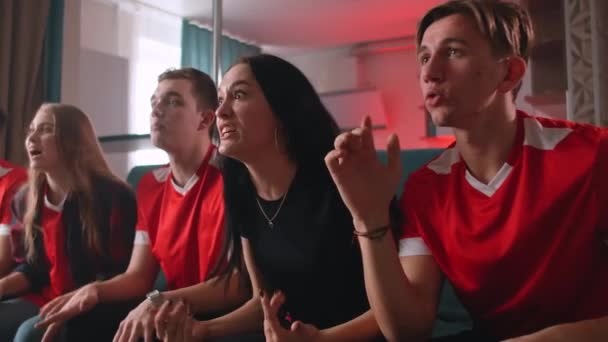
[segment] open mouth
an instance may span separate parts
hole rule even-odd
[[[42,151],[38,150],[29,150],[29,154],[32,158],[40,156],[42,153]]]
[[[425,98],[425,101],[427,105],[432,107],[440,105],[442,101],[442,96],[439,92],[431,91],[432,92],[428,92]]]
[[[223,127],[220,133],[220,136],[223,138],[227,137],[237,131],[233,128],[229,127]]]
[[[427,93],[426,98],[426,99],[431,100],[435,99],[435,98],[439,97],[439,93],[435,91],[431,91]]]

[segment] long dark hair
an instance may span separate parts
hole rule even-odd
[[[290,63],[278,57],[266,53],[240,58],[234,65],[245,64],[249,66],[267,101],[279,125],[283,137],[288,158],[298,166],[317,172],[319,176],[331,181],[324,163],[324,157],[333,147],[334,141],[339,132],[338,125],[324,105],[311,83],[301,71]],[[244,164],[237,160],[222,156],[221,165],[224,181],[224,195],[226,218],[226,241],[223,260],[228,261],[213,269],[215,274],[232,274],[231,270],[241,270],[243,262],[240,238],[243,222],[239,219],[246,212],[248,207],[242,196],[245,184],[249,184],[249,174]]]
[[[325,156],[333,149],[335,139],[340,132],[338,125],[324,105],[311,83],[299,69],[290,63],[276,56],[265,54],[261,54],[248,57],[243,57],[230,67],[240,64],[248,64],[278,122],[285,141],[288,157],[301,169],[305,168],[308,173],[314,174],[315,180],[333,186],[333,182],[324,161]],[[224,182],[224,196],[226,220],[226,238],[222,262],[214,267],[213,274],[232,275],[234,270],[241,271],[243,265],[241,239],[242,226],[248,222],[242,222],[250,208],[243,196],[243,192],[253,191],[248,171],[242,162],[222,155],[220,159]],[[393,230],[398,229],[401,218],[397,206],[397,202],[393,199],[390,210]]]

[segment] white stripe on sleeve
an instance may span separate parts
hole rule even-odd
[[[0,224],[0,236],[6,236],[10,235],[10,225],[6,224]]]
[[[150,245],[150,240],[148,232],[144,231],[138,231],[140,230],[136,231],[134,242],[134,245]]]
[[[417,237],[413,238],[404,238],[399,241],[399,257],[407,256],[430,255],[432,255],[430,250],[424,241],[421,237]]]

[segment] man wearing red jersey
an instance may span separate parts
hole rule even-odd
[[[429,335],[435,315],[442,275],[450,280],[476,323],[474,331],[457,337],[463,340],[491,340],[511,338],[518,341],[608,341],[608,245],[608,130],[564,121],[533,117],[515,109],[514,100],[526,67],[532,33],[529,15],[516,4],[494,0],[453,0],[432,9],[422,18],[417,36],[420,83],[426,106],[436,125],[453,127],[456,142],[437,158],[409,177],[401,203],[406,218],[397,249],[388,226],[388,204],[400,177],[399,146],[395,136],[389,142],[390,163],[385,167],[376,160],[368,121],[363,127],[337,137],[336,148],[325,159],[353,216],[364,260],[367,291],[371,306],[382,331],[389,340],[423,339]]]
[[[163,293],[156,291],[148,294],[149,299],[144,301],[128,315],[121,325],[115,339],[134,341],[142,336],[148,342],[154,334],[154,315],[161,299],[186,299],[196,312],[213,312],[237,305],[241,301],[239,289],[225,292],[227,288],[214,282],[207,282],[223,248],[224,225],[223,183],[221,174],[215,163],[216,148],[212,145],[209,130],[214,121],[214,112],[217,107],[217,93],[215,85],[209,76],[196,69],[184,68],[165,72],[159,76],[157,89],[151,98],[151,137],[153,144],[167,152],[170,160],[170,164],[145,174],[138,185],[137,196],[139,215],[134,250],[128,270],[123,274],[107,281],[86,286],[71,297],[67,303],[49,304],[42,314],[47,317],[41,325],[46,325],[58,319],[62,320],[75,312],[85,311],[102,302],[131,300],[143,297],[151,288],[159,269],[164,273],[170,291]],[[190,296],[191,288],[208,287],[205,298]]]
[[[18,189],[27,179],[27,173],[26,169],[12,164],[4,160],[0,160],[0,277],[9,273],[14,265],[13,260],[13,252],[11,243],[10,232],[11,226],[14,222],[11,211],[11,202],[14,195]],[[2,128],[6,119],[1,107],[0,110],[0,128]]]

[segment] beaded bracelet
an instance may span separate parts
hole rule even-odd
[[[390,228],[390,224],[388,224],[377,228],[376,228],[367,232],[361,232],[357,230],[353,230],[353,234],[356,236],[368,238],[368,239],[373,240],[381,238],[388,232]]]

